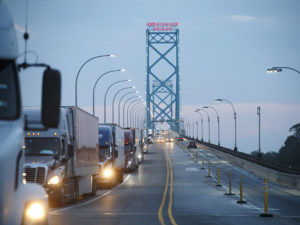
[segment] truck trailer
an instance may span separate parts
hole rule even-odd
[[[57,128],[45,130],[40,121],[39,108],[33,107],[25,107],[25,147],[26,161],[25,165],[26,183],[37,183],[43,186],[47,192],[50,203],[56,206],[60,206],[69,201],[76,202],[80,194],[85,194],[89,193],[96,194],[96,176],[98,172],[98,157],[99,153],[98,138],[98,118],[77,107],[71,106],[64,106],[60,108],[60,120]]]

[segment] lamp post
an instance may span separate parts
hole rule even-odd
[[[260,121],[261,117],[261,107],[259,106],[257,107],[258,123],[258,140],[259,138],[258,143],[259,146],[258,151],[259,151],[258,156],[261,157],[261,136],[260,127],[261,123],[260,125],[261,119]]]
[[[123,107],[123,127],[125,127],[125,107],[128,101],[135,98],[141,98],[141,96],[134,96],[130,98],[129,98],[124,102]],[[128,124],[128,115],[127,117],[127,126]]]
[[[134,121],[133,117],[134,113],[134,109],[141,104],[143,103],[141,102],[135,102],[132,106],[130,110],[129,110],[129,106],[128,109],[130,112],[129,115],[129,126],[133,126],[133,119]]]
[[[237,131],[237,116],[234,106],[229,100],[225,99],[216,99],[215,102],[220,102],[224,101],[230,104],[232,107],[234,113],[235,129],[235,142],[234,151],[237,151],[237,145],[236,141]]]
[[[111,84],[107,89],[104,96],[104,123],[106,123],[106,104],[107,94],[110,89],[110,88],[119,83],[126,82],[131,82],[131,80],[120,80],[118,81],[117,81]]]
[[[193,140],[195,138],[194,131],[194,121],[193,120],[192,125],[193,133],[192,131],[193,136]]]
[[[300,71],[296,69],[289,67],[283,66],[279,66],[281,67],[274,67],[267,69],[267,73],[271,73],[282,72],[282,69],[287,69],[292,70],[300,74]]]
[[[104,54],[106,55],[101,55],[95,56],[91,58],[90,58],[83,63],[80,68],[78,72],[77,73],[75,83],[75,105],[77,108],[77,84],[79,75],[84,66],[89,62],[95,59],[103,57],[116,57],[116,55],[112,54]]]
[[[214,110],[217,116],[218,131],[218,146],[220,146],[220,121],[218,112],[214,107],[210,106],[204,106],[203,108],[209,109],[209,108],[213,110],[213,112]]]
[[[199,137],[198,134],[198,121],[196,121],[196,125],[197,137],[197,141]]]
[[[120,92],[124,90],[130,89],[134,89],[137,87],[134,86],[130,86],[132,87],[126,87],[121,89],[116,92],[113,98],[112,103],[112,123],[114,123],[114,105],[115,99]]]
[[[201,140],[203,143],[203,117],[200,111],[195,110],[195,112],[199,114],[201,117],[201,136],[202,136]]]
[[[206,113],[208,120],[208,143],[210,143],[210,119],[209,115],[207,111],[203,109],[195,109],[198,111],[202,111]]]
[[[127,111],[127,126],[128,128],[131,124],[130,125],[130,121],[131,115],[129,119],[129,110],[132,104],[136,105],[135,104],[139,101],[140,101],[140,98],[137,99],[132,101],[128,104]]]
[[[136,105],[138,106],[134,108],[133,111],[132,115],[133,117],[133,122],[132,120],[133,127],[138,127],[138,123],[137,119],[139,110],[141,110],[146,106],[142,105]]]
[[[136,125],[135,122],[136,118],[135,116],[136,110],[142,107],[144,107],[144,106],[141,102],[137,102],[139,103],[135,103],[131,108],[130,113],[130,126],[132,126]]]
[[[107,74],[115,72],[125,72],[125,69],[119,69],[115,70],[111,70],[104,73],[99,76],[94,84],[93,91],[93,115],[95,115],[95,90],[96,86],[100,79],[106,75]]]
[[[118,123],[121,127],[120,114],[120,106],[123,99],[125,97],[130,94],[136,93],[137,94],[140,92],[136,91],[130,91],[132,92],[128,92],[123,95],[122,96],[119,101],[118,106]],[[124,121],[124,117],[123,115],[123,119]]]

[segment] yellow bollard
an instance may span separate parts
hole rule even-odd
[[[218,182],[216,186],[222,186],[220,183],[220,170],[221,169],[217,168],[217,176]]]
[[[261,217],[273,217],[273,215],[272,214],[268,214],[268,189],[267,182],[267,178],[264,178],[264,213],[260,214]]]
[[[204,159],[202,159],[202,165],[201,169],[205,169],[204,164]]]
[[[229,193],[224,193],[227,195],[234,195],[234,193],[232,193],[231,186],[231,174],[232,173],[228,172],[229,182]]]
[[[207,177],[211,177],[210,172],[210,162],[208,162],[208,173]]]
[[[243,200],[243,194],[242,179],[242,175],[240,175],[240,200],[236,202],[240,204],[246,203],[247,202]]]

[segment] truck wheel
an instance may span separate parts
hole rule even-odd
[[[97,187],[96,176],[93,176],[92,183],[92,196],[95,196],[96,195]]]
[[[120,184],[123,183],[123,177],[124,173],[122,169],[119,171],[119,182]]]
[[[76,203],[78,201],[79,195],[79,187],[77,179],[74,179],[73,195],[73,203]]]

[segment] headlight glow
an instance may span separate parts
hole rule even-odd
[[[112,176],[112,170],[110,169],[105,169],[103,173],[104,177],[108,178]]]
[[[59,178],[56,174],[55,176],[51,177],[48,182],[48,184],[58,184],[59,182]]]
[[[142,154],[140,153],[139,152],[138,158],[141,159],[142,158]]]
[[[130,159],[128,162],[128,165],[131,165],[132,163],[132,161]]]
[[[26,217],[30,220],[40,220],[44,218],[46,214],[46,210],[44,205],[42,203],[38,202],[32,202],[26,209]]]

